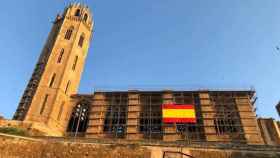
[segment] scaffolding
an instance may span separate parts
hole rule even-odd
[[[142,135],[143,133],[144,138],[153,139],[162,139],[163,134],[162,130],[164,125],[163,126],[162,119],[162,112],[161,107],[163,103],[163,101],[161,95],[162,94],[152,93],[149,93],[145,94],[140,94],[140,98],[139,96],[141,106],[140,119],[140,123],[138,127],[137,127]]]
[[[111,137],[124,138],[125,136],[127,124],[126,125],[127,119],[127,115],[128,111],[127,110],[128,100],[128,96],[127,94],[119,93],[113,94],[115,93],[110,93],[112,94],[106,94],[107,102],[110,103],[106,106],[108,106],[106,112],[104,124],[104,130],[103,128],[104,133],[105,133],[111,136]]]
[[[241,143],[248,142],[248,136],[257,136],[259,132],[255,123],[256,116],[254,112],[254,105],[252,104],[254,96],[252,92],[244,91],[210,91],[205,92],[197,91],[133,91],[119,92],[99,92],[94,94],[91,100],[88,128],[86,132],[88,137],[94,137],[139,139],[172,141],[197,142],[213,141],[214,142],[237,142]],[[191,104],[195,106],[196,123],[164,123],[162,120],[162,105],[168,103],[173,103],[177,105]]]
[[[245,139],[240,117],[239,115],[239,111],[236,102],[236,96],[235,96],[231,93],[227,93],[223,94],[213,93],[210,98],[212,103],[215,110],[214,124],[216,133],[217,135],[222,136],[226,135],[226,136],[233,141],[240,141],[240,140],[244,141]],[[245,99],[246,103],[248,101],[246,97],[245,95]]]

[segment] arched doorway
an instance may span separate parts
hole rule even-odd
[[[68,135],[73,136],[84,136],[85,133],[87,128],[88,122],[89,106],[90,108],[89,103],[85,102],[80,102],[73,108],[71,116],[69,122],[67,130]]]

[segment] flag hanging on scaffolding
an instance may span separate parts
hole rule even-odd
[[[196,123],[196,119],[194,105],[189,105],[171,104],[163,104],[162,107],[162,112],[163,122],[166,123]]]

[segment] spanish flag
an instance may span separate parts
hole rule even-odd
[[[163,122],[166,123],[196,123],[196,119],[194,105],[189,105],[171,104],[163,104],[162,107],[162,112]]]

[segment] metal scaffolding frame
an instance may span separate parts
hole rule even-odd
[[[93,134],[105,134],[105,137],[112,138],[126,138],[128,134],[135,135],[140,134],[142,139],[154,140],[164,140],[164,137],[169,135],[174,136],[174,140],[178,141],[193,142],[202,142],[209,141],[208,135],[217,137],[213,141],[246,142],[245,136],[244,127],[250,125],[244,125],[239,114],[241,112],[240,108],[242,104],[250,109],[245,111],[253,114],[254,105],[252,104],[255,96],[248,92],[212,91],[206,93],[210,96],[204,99],[199,91],[192,92],[190,91],[171,91],[171,97],[166,98],[163,91],[144,91],[146,92],[138,91],[133,93],[129,92],[116,92],[106,92],[98,93],[105,96],[98,99],[93,97],[91,102],[96,102],[93,106],[92,104],[93,110],[91,112],[93,123],[89,125],[93,130]],[[162,106],[166,101],[171,102],[180,106],[180,104],[191,104],[195,106],[196,123],[164,123],[162,120]],[[99,129],[103,129],[100,131],[94,133],[95,129]],[[252,118],[244,116],[242,117],[246,119],[252,119]],[[135,97],[129,97],[132,93]],[[131,115],[135,115],[135,117],[131,117]],[[130,131],[134,128],[134,132]]]
[[[162,122],[162,112],[161,107],[163,102],[162,100],[162,96],[159,94],[154,93],[156,94],[149,93],[151,94],[140,94],[140,103],[141,107],[140,118],[140,124],[138,128],[140,132],[144,134],[144,138],[153,139],[162,139],[163,133],[163,129],[162,127],[164,126]]]
[[[236,102],[236,96],[231,93],[227,94],[223,94],[217,93],[216,94],[212,94],[210,98],[212,104],[214,108],[216,113],[215,114],[214,124],[216,132],[216,134],[220,136],[224,135],[228,135],[232,140],[245,140],[245,138],[243,130],[243,126],[241,122],[241,119],[239,115],[239,111]],[[244,97],[245,101],[248,101],[248,98]]]
[[[126,94],[121,93],[117,93],[115,94],[107,94],[106,97],[108,101],[109,104],[106,106],[108,106],[106,112],[103,131],[107,134],[111,135],[113,137],[123,138],[125,136],[127,124],[126,125],[127,119],[127,115],[128,95]]]

